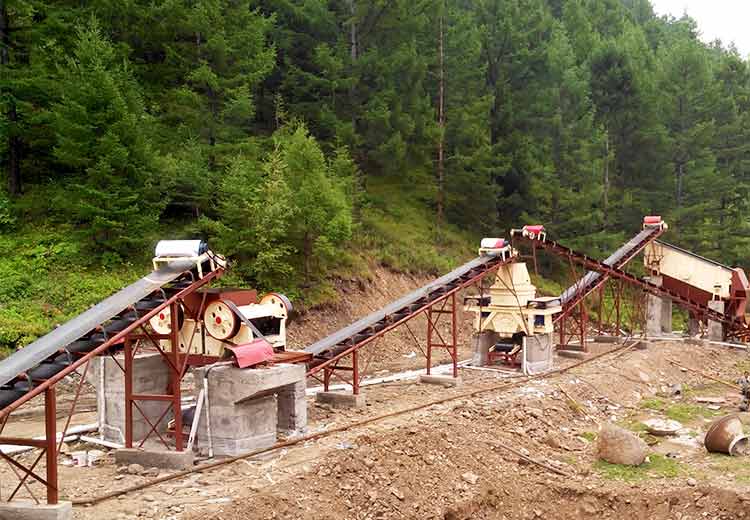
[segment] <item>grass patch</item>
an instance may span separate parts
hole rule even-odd
[[[636,419],[626,419],[619,424],[624,428],[638,434],[642,434],[647,433],[648,429],[645,424]]]
[[[708,458],[710,470],[726,475],[732,476],[736,482],[744,484],[750,484],[750,464],[749,466],[745,457],[732,457],[728,455],[716,454],[709,454]]]
[[[674,478],[680,475],[683,471],[680,463],[674,459],[668,458],[659,454],[653,454],[648,457],[648,462],[645,462],[639,466],[632,466],[613,464],[600,460],[594,463],[594,468],[603,477],[607,479],[633,482],[657,478]]]
[[[722,412],[708,409],[704,406],[684,403],[680,403],[669,406],[664,411],[665,415],[669,418],[684,424],[700,419],[715,417],[722,414]]]
[[[593,442],[597,439],[598,435],[596,432],[588,432],[588,431],[580,434],[579,436],[584,439],[588,442],[592,443]]]
[[[701,405],[686,403],[669,403],[663,399],[655,398],[652,398],[641,401],[640,406],[641,408],[660,412],[670,419],[686,424],[699,419],[715,417],[723,413],[720,411],[715,411]]]
[[[373,177],[368,180],[366,205],[362,212],[362,248],[371,253],[372,258],[383,265],[403,272],[441,274],[456,268],[461,260],[466,261],[475,256],[479,245],[479,238],[448,224],[437,227],[434,210],[423,204],[415,204],[415,200],[429,200],[431,193],[425,192],[420,183],[405,183],[401,180],[388,177]]]
[[[666,408],[666,403],[664,400],[657,398],[644,399],[646,400],[641,401],[640,406],[641,408],[662,411]]]

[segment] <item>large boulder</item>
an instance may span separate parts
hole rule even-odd
[[[647,455],[648,448],[645,442],[633,433],[617,426],[610,424],[605,424],[601,426],[598,437],[598,457],[610,463],[637,466],[644,462]]]

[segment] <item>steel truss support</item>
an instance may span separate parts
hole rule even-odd
[[[31,465],[27,467],[7,454],[0,452],[0,457],[6,461],[19,479],[18,483],[7,499],[8,502],[12,501],[23,486],[35,502],[39,503],[39,499],[34,495],[27,483],[29,476],[46,487],[46,502],[53,505],[59,502],[58,472],[57,459],[58,449],[56,428],[57,418],[56,395],[55,387],[50,387],[44,390],[45,430],[45,438],[41,440],[11,437],[0,437],[0,443],[19,446],[25,446],[41,450]],[[35,470],[38,464],[44,456],[45,464],[46,478],[42,478]],[[8,420],[2,423],[4,427]]]
[[[427,322],[427,337],[426,348],[424,350],[406,321],[404,324],[416,345],[426,358],[426,373],[430,375],[433,361],[433,351],[444,349],[449,353],[453,367],[452,373],[454,377],[458,377],[458,350],[457,297],[455,291],[415,314],[414,316],[424,314]],[[359,349],[354,349],[346,355],[340,357],[333,363],[327,365],[322,369],[323,375],[322,380],[315,374],[308,374],[323,384],[324,391],[329,391],[331,383],[334,379],[351,386],[353,395],[359,394],[361,378],[366,372],[369,360],[363,369],[360,368]],[[439,327],[446,320],[441,320],[443,315],[449,316],[447,323],[449,328],[448,342]],[[349,365],[340,364],[345,359],[349,359]],[[348,378],[339,373],[350,374]],[[377,337],[382,339],[382,334]]]
[[[430,375],[432,364],[432,353],[434,349],[445,349],[449,354],[451,358],[453,367],[452,372],[454,378],[458,376],[457,359],[458,355],[457,350],[457,322],[456,293],[452,293],[450,298],[444,299],[439,309],[435,309],[436,305],[430,306],[427,311],[427,340],[426,363],[426,373]],[[449,342],[446,341],[437,326],[440,319],[444,315],[450,315],[450,331]]]
[[[458,377],[457,342],[458,325],[457,320],[457,305],[456,300],[458,292],[479,282],[488,275],[493,274],[502,266],[515,261],[514,257],[502,257],[492,264],[470,273],[463,279],[440,288],[436,288],[434,292],[428,296],[408,305],[404,309],[385,317],[382,322],[364,330],[324,356],[318,357],[313,365],[309,366],[307,375],[320,382],[326,390],[330,387],[331,380],[335,377],[346,384],[351,385],[354,392],[358,394],[361,374],[366,370],[360,372],[356,352],[400,325],[405,325],[419,349],[427,359],[425,372],[430,373],[434,349],[446,349],[451,356],[453,367],[453,376]],[[421,314],[425,314],[427,321],[427,350],[423,349],[413,332],[408,326],[408,322]],[[450,330],[447,342],[437,326],[442,314],[450,314]],[[337,371],[352,373],[351,378],[347,380],[337,375]],[[340,365],[343,358],[352,358],[349,365]]]

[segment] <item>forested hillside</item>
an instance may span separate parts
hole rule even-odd
[[[723,43],[702,44],[694,20],[657,18],[648,0],[247,0],[81,1],[0,0],[0,158],[6,181],[0,199],[0,345],[18,346],[141,272],[156,239],[202,236],[235,260],[234,282],[283,290],[312,302],[324,298],[327,278],[335,273],[360,271],[369,258],[402,269],[440,271],[471,251],[478,236],[503,234],[510,226],[543,222],[552,235],[599,256],[611,250],[638,227],[644,214],[662,214],[671,225],[670,240],[727,263],[750,266],[748,203],[750,178],[750,77],[747,60]]]

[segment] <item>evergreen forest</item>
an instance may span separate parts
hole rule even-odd
[[[668,241],[730,265],[750,267],[750,70],[747,58],[726,41],[703,42],[694,19],[657,16],[647,0],[0,0],[0,348],[18,348],[146,272],[157,239],[202,237],[234,263],[225,283],[287,292],[294,300],[311,306],[333,298],[335,277],[365,278],[373,262],[402,271],[439,274],[474,254],[481,236],[507,236],[508,228],[542,222],[552,238],[602,258],[639,230],[643,215],[662,215],[670,226]]]

